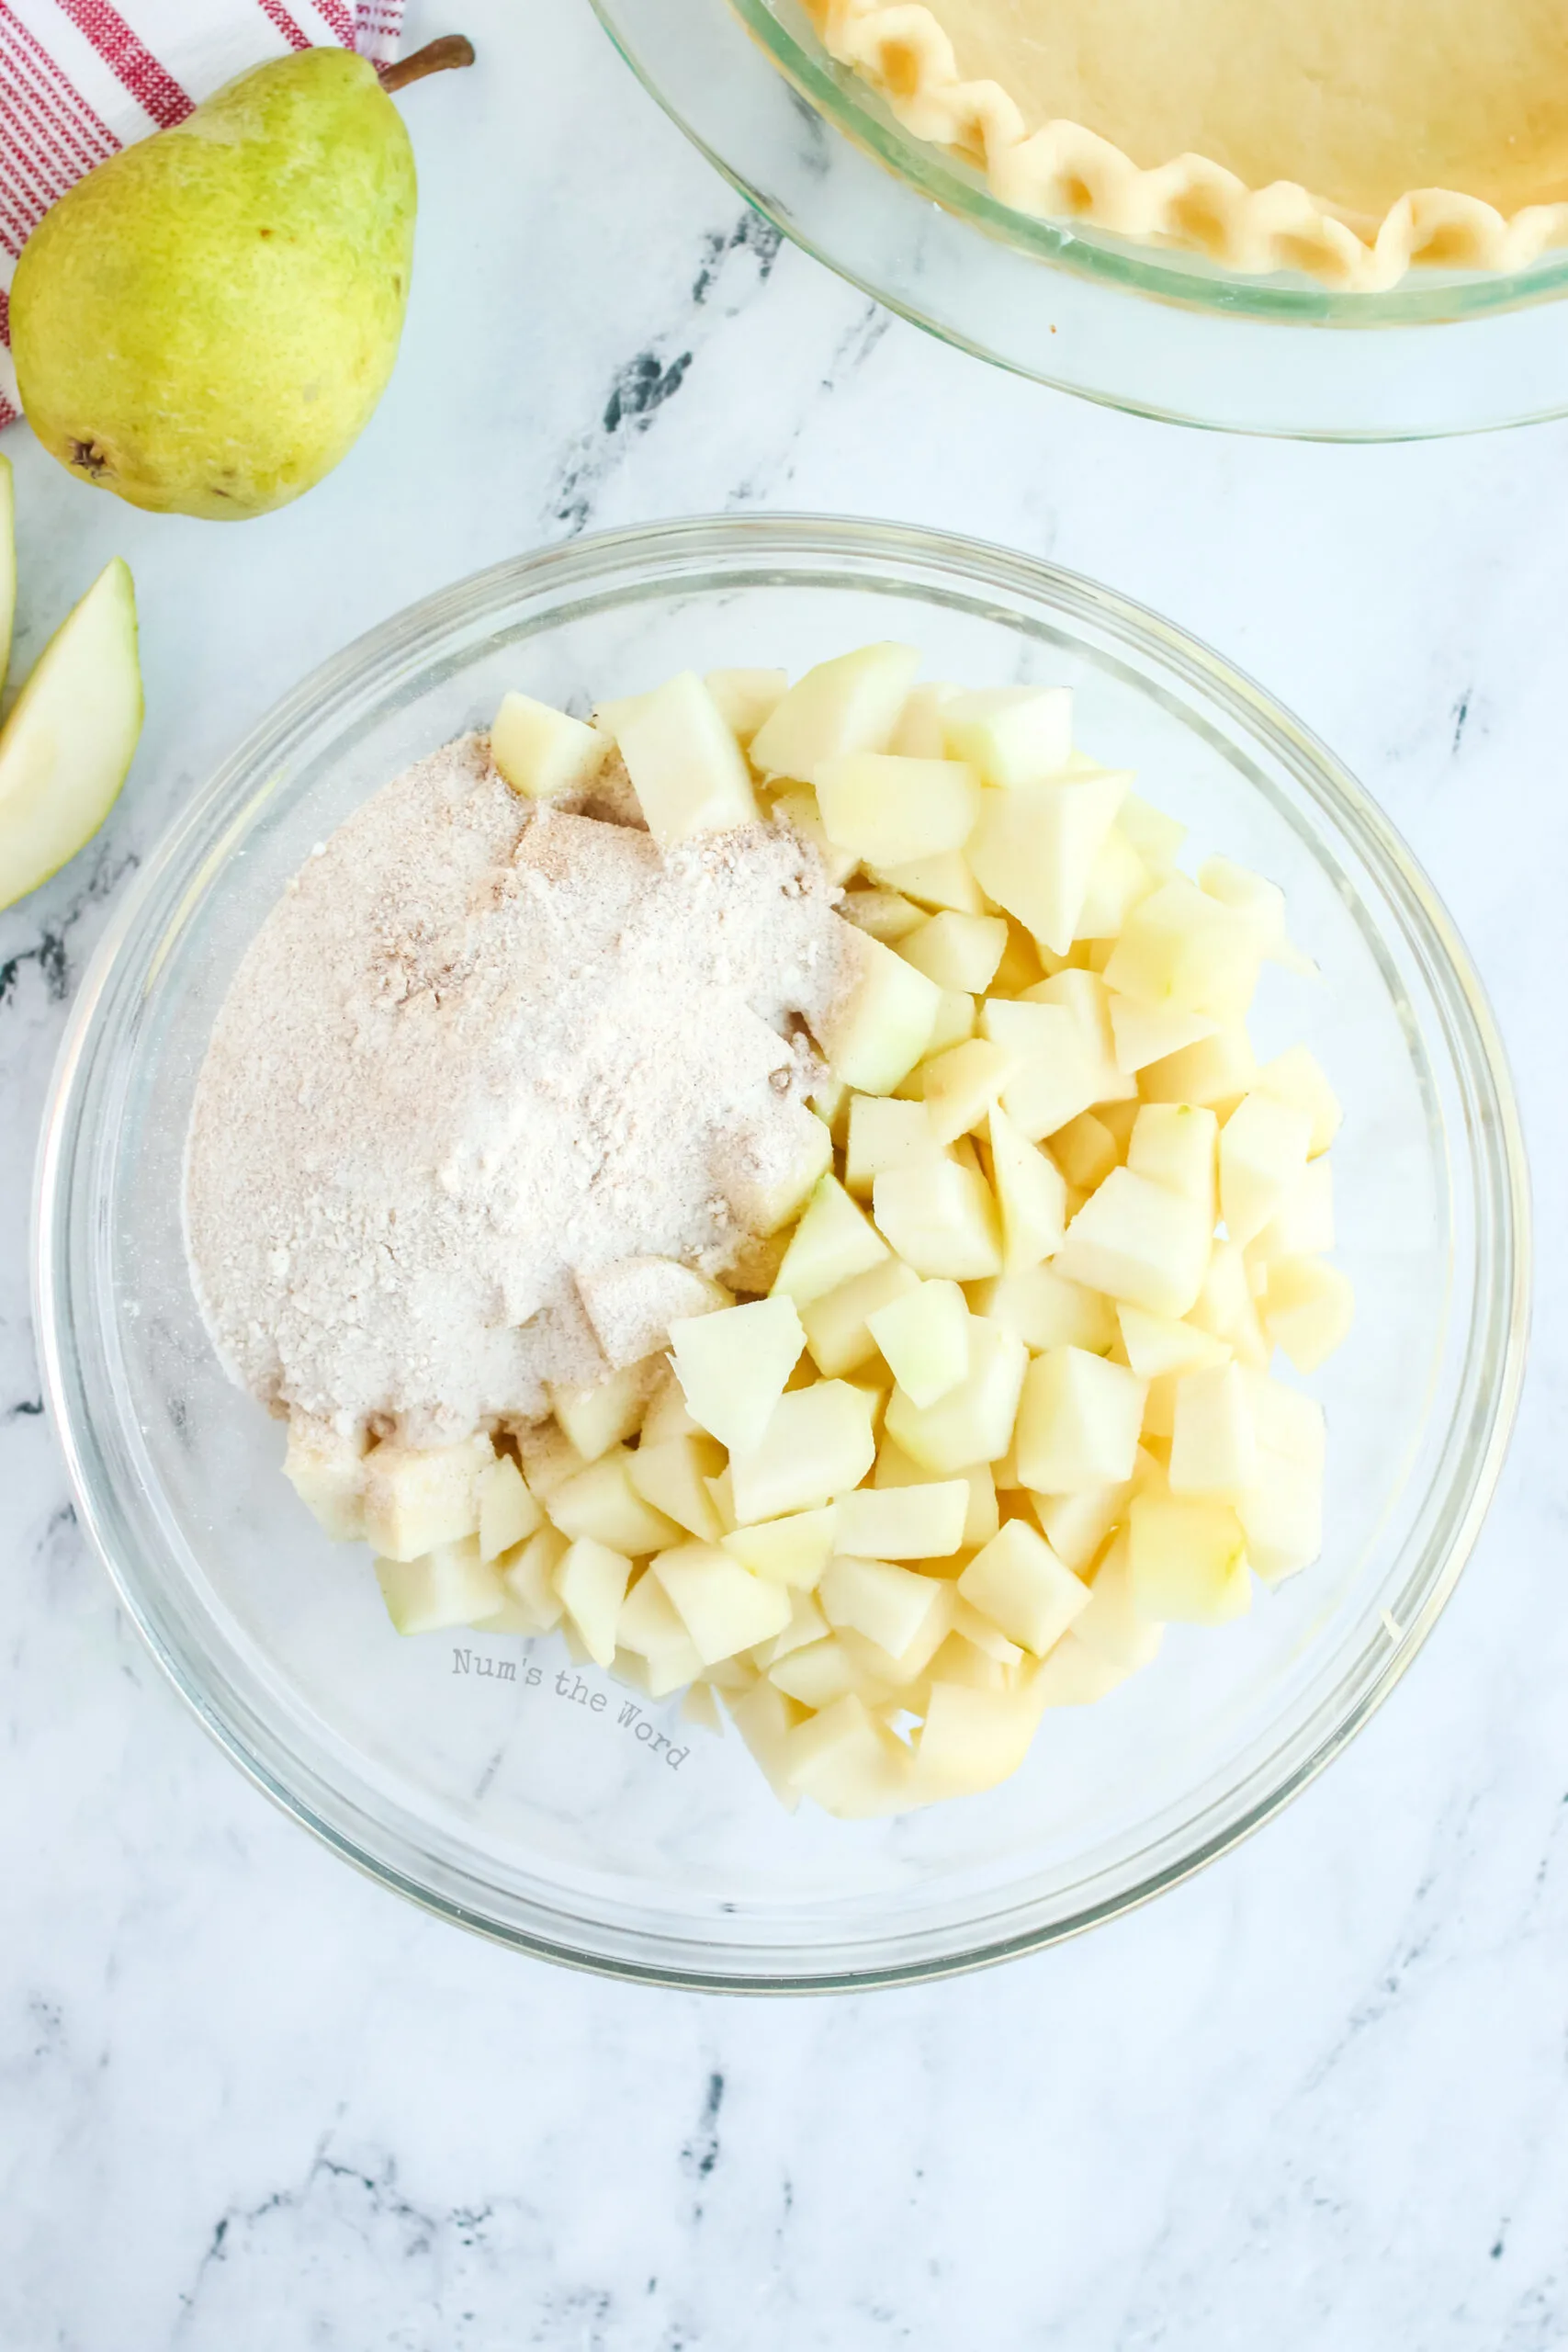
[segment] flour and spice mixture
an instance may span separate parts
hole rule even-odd
[[[715,1277],[730,1272],[754,1231],[752,1205],[788,1176],[815,1125],[803,1098],[821,1071],[809,1040],[844,983],[843,926],[815,854],[784,828],[757,825],[660,849],[646,831],[518,797],[475,735],[438,752],[388,785],[314,852],[252,944],[223,1005],[197,1088],[187,1160],[187,1235],[198,1295],[225,1366],[269,1408],[424,1446],[547,1411],[544,1383],[591,1384],[610,1370],[579,1283],[626,1261],[664,1260]],[[635,1310],[636,1279],[605,1286],[610,1313]],[[590,804],[619,809],[614,777]]]

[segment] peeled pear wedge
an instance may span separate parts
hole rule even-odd
[[[132,577],[123,560],[113,560],[46,646],[0,734],[0,907],[9,905],[37,888],[74,855],[101,826],[124,783],[141,732],[144,710]]]

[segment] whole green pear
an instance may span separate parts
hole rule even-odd
[[[62,198],[35,231],[18,261],[10,300],[13,347],[25,415],[46,448],[73,474],[146,509],[223,519],[251,516],[283,505],[316,483],[344,457],[372,414],[395,362],[410,281],[417,191],[412,148],[401,119],[367,61],[324,46],[265,64],[237,78],[186,119],[100,165]]]

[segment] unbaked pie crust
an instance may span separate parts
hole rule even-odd
[[[1236,272],[1303,271],[1332,286],[1368,292],[1393,287],[1416,262],[1458,269],[1517,270],[1568,236],[1568,12],[1563,0],[805,0],[831,55],[869,80],[913,137],[951,148],[981,168],[1001,203],[1026,215],[1082,221],[1141,243],[1192,248]]]

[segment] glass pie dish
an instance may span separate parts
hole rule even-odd
[[[959,347],[1047,384],[1144,415],[1224,429],[1329,440],[1371,441],[1441,436],[1562,415],[1568,401],[1568,250],[1550,251],[1518,273],[1417,269],[1387,293],[1335,293],[1302,276],[1249,277],[1213,266],[1193,253],[1140,245],[1083,227],[1032,220],[998,203],[976,168],[905,131],[867,83],[829,58],[798,0],[592,0],[605,28],[653,96],[736,187],[791,239],[897,312]]]
[[[44,1380],[84,1524],[147,1643],[214,1736],[256,1783],[344,1856],[431,1909],[525,1951],[629,1977],[719,1989],[832,1989],[933,1976],[1048,1944],[1173,1884],[1265,1820],[1330,1760],[1409,1665],[1455,1583],[1495,1483],[1517,1398],[1528,1325],[1529,1216],[1523,1150],[1506,1061],[1474,972],[1425,876],[1358,785],[1267,695],[1172,626],[1083,580],[955,537],[852,521],[735,518],[610,534],[506,564],[428,598],[335,658],[283,702],[193,800],[129,889],[76,1003],[49,1104],[39,1170],[34,1283]],[[1173,1627],[1159,1663],[1099,1706],[1050,1713],[1025,1769],[990,1794],[877,1824],[783,1813],[733,1733],[719,1740],[543,1643],[479,1633],[401,1641],[388,1624],[367,1556],[329,1543],[280,1476],[284,1430],[223,1377],[187,1279],[179,1204],[184,1135],[208,1034],[238,959],[292,872],[349,810],[414,757],[489,718],[508,685],[561,704],[649,685],[679,667],[809,662],[852,644],[896,636],[920,647],[930,674],[1072,684],[1084,748],[1130,766],[1193,835],[1280,880],[1319,982],[1283,974],[1258,1009],[1259,1051],[1304,1038],[1341,1092],[1338,1257],[1359,1296],[1355,1333],[1318,1381],[1331,1433],[1325,1557],[1221,1634]]]

